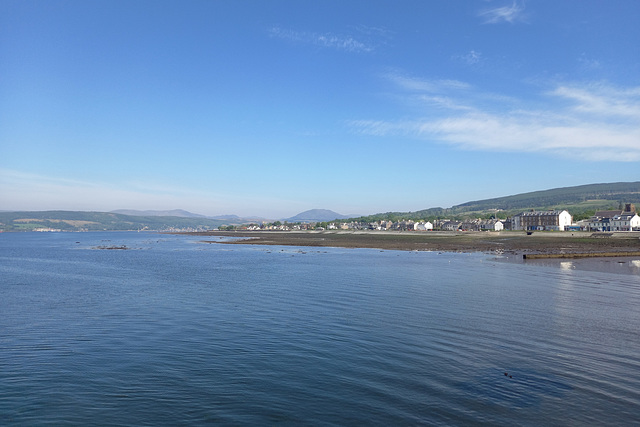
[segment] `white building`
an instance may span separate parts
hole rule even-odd
[[[610,221],[610,231],[631,231],[640,230],[640,216],[636,213],[625,213],[618,215],[614,216]]]
[[[425,221],[422,221],[414,223],[414,230],[419,231],[428,231],[433,230],[433,225],[432,223],[428,221],[424,222]]]
[[[500,231],[504,230],[504,223],[501,221],[497,220],[493,225],[494,232],[495,231]]]
[[[523,212],[517,215],[512,218],[512,226],[513,230],[547,230],[564,231],[565,227],[571,225],[572,221],[572,216],[565,210],[561,211],[553,210],[548,211],[535,211]]]
[[[635,207],[633,204],[626,204],[624,210],[618,210],[598,211],[588,220],[588,229],[592,231],[629,231],[640,230],[640,216],[637,215]]]
[[[494,219],[492,220],[484,220],[479,223],[479,226],[480,230],[487,231],[500,231],[504,229],[504,222],[500,220],[496,220]]]

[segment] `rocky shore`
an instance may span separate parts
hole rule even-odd
[[[218,236],[233,237],[233,240],[217,240],[204,242],[232,244],[275,245],[315,247],[371,248],[391,250],[504,253],[517,254],[610,253],[640,252],[640,232],[599,233],[583,232],[538,232],[528,235],[524,232],[511,231],[497,232],[418,232],[368,231],[306,231],[302,232],[288,231],[284,232],[274,231],[214,231],[188,234],[202,236]]]

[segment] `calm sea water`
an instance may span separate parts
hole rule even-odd
[[[577,270],[561,263],[548,266],[505,262],[489,255],[342,249],[236,246],[200,243],[201,238],[141,233],[0,233],[0,425],[352,425],[631,425],[640,423],[640,276]],[[97,247],[126,245],[131,250],[105,250]]]

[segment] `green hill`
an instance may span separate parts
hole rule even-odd
[[[460,211],[480,211],[490,209],[500,209],[504,210],[525,209],[539,207],[550,207],[575,205],[595,201],[602,201],[606,204],[635,203],[640,203],[640,182],[621,182],[605,184],[594,184],[562,188],[526,193],[510,196],[469,202],[452,207]]]
[[[448,218],[464,219],[469,218],[486,218],[494,216],[500,218],[504,218],[526,210],[566,209],[573,215],[576,220],[587,218],[597,210],[616,209],[627,203],[640,204],[640,181],[633,182],[603,183],[552,189],[464,203],[450,208],[433,208],[412,212],[390,212],[349,219],[355,221],[370,222],[384,220],[398,220],[403,219],[410,220]]]
[[[29,231],[37,229],[53,229],[65,231],[90,231],[145,230],[152,230],[165,231],[178,229],[183,230],[194,230],[213,229],[225,223],[225,221],[205,218],[178,217],[172,216],[136,216],[113,213],[72,211],[26,211],[22,212],[0,212],[0,230],[7,231]]]
[[[384,220],[410,220],[449,218],[455,219],[499,217],[504,218],[526,210],[567,209],[576,220],[589,217],[597,210],[616,209],[621,208],[623,203],[634,203],[640,207],[640,181],[634,182],[604,183],[552,189],[464,203],[450,208],[433,208],[412,212],[389,212],[355,218],[344,219],[340,221],[353,221],[370,222]],[[0,212],[0,231],[29,231],[37,229],[53,229],[67,231],[77,231],[156,230],[161,231],[178,230],[202,230],[211,229],[237,221],[199,217],[152,216],[127,215],[111,212],[49,211],[30,212]]]

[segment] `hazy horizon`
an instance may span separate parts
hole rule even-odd
[[[631,0],[608,3],[592,0],[551,1],[499,0],[456,2],[409,1],[398,4],[362,1],[310,3],[289,1],[257,2],[93,1],[43,2],[27,0],[0,4],[0,210],[183,210],[207,216],[229,215],[286,218],[310,209],[328,209],[344,215],[418,210],[559,187],[640,180],[640,3]]]

